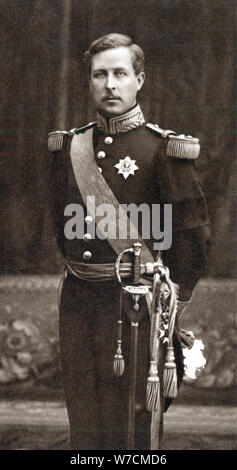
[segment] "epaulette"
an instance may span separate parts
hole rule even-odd
[[[163,130],[156,124],[146,123],[147,127],[159,134],[163,138],[168,138],[168,142],[166,151],[166,155],[169,156],[184,159],[195,159],[199,156],[200,150],[199,139],[191,136],[186,136],[182,134],[178,135],[173,131],[169,130]]]
[[[50,132],[48,135],[48,148],[50,152],[56,152],[62,150],[63,147],[64,137],[70,135],[70,131],[53,131],[55,132]]]
[[[94,126],[96,124],[94,123],[90,123],[78,129],[76,128],[72,129],[69,131],[58,131],[50,132],[48,135],[48,148],[50,152],[57,152],[63,149],[64,139],[67,136],[72,136],[76,133],[77,134],[81,132],[83,132],[87,129]]]
[[[186,136],[182,134],[180,135],[169,135],[169,140],[167,145],[166,154],[168,156],[184,159],[194,159],[198,158],[200,151],[199,139],[191,136]]]

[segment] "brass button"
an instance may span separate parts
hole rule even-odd
[[[92,257],[92,253],[89,251],[85,251],[83,254],[83,259],[88,260]]]
[[[83,237],[83,238],[85,241],[89,241],[93,238],[92,237],[90,233],[85,233]]]
[[[85,222],[88,224],[92,223],[93,222],[93,218],[89,215],[88,214],[85,218]]]
[[[98,167],[99,172],[102,173],[102,168],[100,167]]]
[[[108,144],[112,144],[113,140],[114,139],[110,136],[106,136],[104,140],[105,143]]]
[[[101,150],[102,151],[98,151],[97,154],[97,158],[101,159],[105,158],[106,154],[105,152]]]

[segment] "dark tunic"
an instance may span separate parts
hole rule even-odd
[[[79,280],[69,274],[63,285],[60,309],[60,333],[62,366],[71,434],[71,444],[73,449],[126,449],[126,441],[128,406],[127,402],[129,367],[129,323],[125,318],[123,329],[123,351],[125,359],[125,374],[119,378],[114,376],[112,367],[116,346],[117,323],[119,312],[119,286],[116,281],[98,282],[91,283]],[[189,300],[196,283],[204,269],[209,235],[206,205],[193,161],[188,159],[169,157],[166,154],[167,141],[143,124],[137,128],[121,134],[111,135],[113,142],[109,144],[105,142],[105,137],[110,135],[95,127],[93,139],[96,160],[106,181],[121,204],[165,204],[172,203],[173,213],[173,242],[171,248],[162,254],[163,261],[170,269],[171,279],[180,286],[180,300]],[[54,217],[57,240],[65,258],[87,263],[115,263],[116,255],[107,240],[94,239],[89,241],[74,239],[69,241],[64,234],[64,225],[68,218],[64,216],[65,206],[72,203],[83,205],[85,217],[86,209],[76,183],[69,155],[71,142],[71,137],[65,136],[63,150],[55,153],[52,174],[54,202]],[[144,307],[144,315],[139,326],[138,377],[136,403],[136,426],[135,449],[149,449],[149,430],[150,416],[145,410],[145,394],[149,357],[149,326],[148,313]],[[127,156],[134,160],[139,169],[125,180],[114,166]],[[145,241],[155,257],[157,253],[153,249],[153,239]],[[88,260],[83,259],[83,253],[89,250],[93,256]],[[96,156],[100,150],[105,152],[105,157],[100,159]],[[182,355],[176,338],[176,355]],[[179,370],[181,380],[182,366]]]

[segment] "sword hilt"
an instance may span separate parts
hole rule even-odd
[[[115,270],[117,279],[122,285],[122,282],[120,274],[120,263],[124,254],[130,252],[130,253],[135,251],[134,250],[133,248],[130,248],[123,250],[118,256],[115,263]]]
[[[134,276],[133,283],[135,284],[139,284],[139,282],[141,274],[141,266],[140,262],[141,256],[141,248],[142,244],[138,241],[134,243],[133,248],[132,247],[124,250],[120,253],[116,260],[115,265],[115,270],[117,278],[120,283],[122,283],[121,277],[120,274],[120,265],[122,258],[125,253],[132,253],[134,254],[133,273],[133,278]]]

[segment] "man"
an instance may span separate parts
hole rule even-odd
[[[163,208],[165,204],[172,204],[173,241],[169,249],[162,251],[162,261],[169,269],[171,280],[179,286],[178,317],[189,302],[195,285],[204,269],[209,235],[206,206],[193,163],[199,152],[198,139],[177,135],[172,131],[164,131],[158,125],[146,124],[142,111],[137,101],[137,95],[145,80],[143,51],[126,35],[110,34],[95,41],[85,55],[88,68],[90,90],[97,110],[96,121],[80,129],[49,134],[49,148],[54,154],[52,177],[54,202],[54,217],[57,240],[66,260],[67,276],[63,284],[60,307],[60,338],[63,375],[71,435],[71,445],[73,449],[127,449],[128,419],[131,413],[128,394],[131,374],[133,374],[130,335],[135,323],[126,313],[126,298],[121,298],[121,287],[115,274],[115,262],[120,252],[133,246],[134,241],[111,236],[103,238],[98,231],[95,235],[94,221],[99,227],[99,215],[93,215],[90,207],[85,207],[89,197],[95,196],[98,207],[101,202],[109,203],[114,207],[125,204],[146,205],[149,209],[158,204]],[[149,366],[150,321],[148,304],[143,299],[139,308],[139,330],[137,355],[133,357],[137,365],[137,381],[135,385],[135,418],[134,449],[158,448],[159,435],[154,438],[156,424],[145,406],[146,383]],[[150,270],[151,285],[155,278],[153,262],[160,257],[154,247],[154,234],[144,241],[141,236],[141,220],[138,227],[143,266],[153,266]],[[173,337],[179,385],[183,375],[182,358],[179,336],[176,328]],[[119,376],[114,375],[112,364],[118,343],[117,357],[121,358],[121,344],[125,361],[125,372]],[[82,219],[78,220],[77,208],[83,208],[85,231],[79,235]],[[123,258],[122,270],[131,265],[132,255]],[[117,320],[123,321],[122,335],[120,330],[117,338]],[[132,284],[131,271],[121,281]],[[163,371],[165,358],[160,357],[158,370]],[[164,405],[166,409],[172,397],[168,394]],[[162,423],[162,412],[156,423]]]

